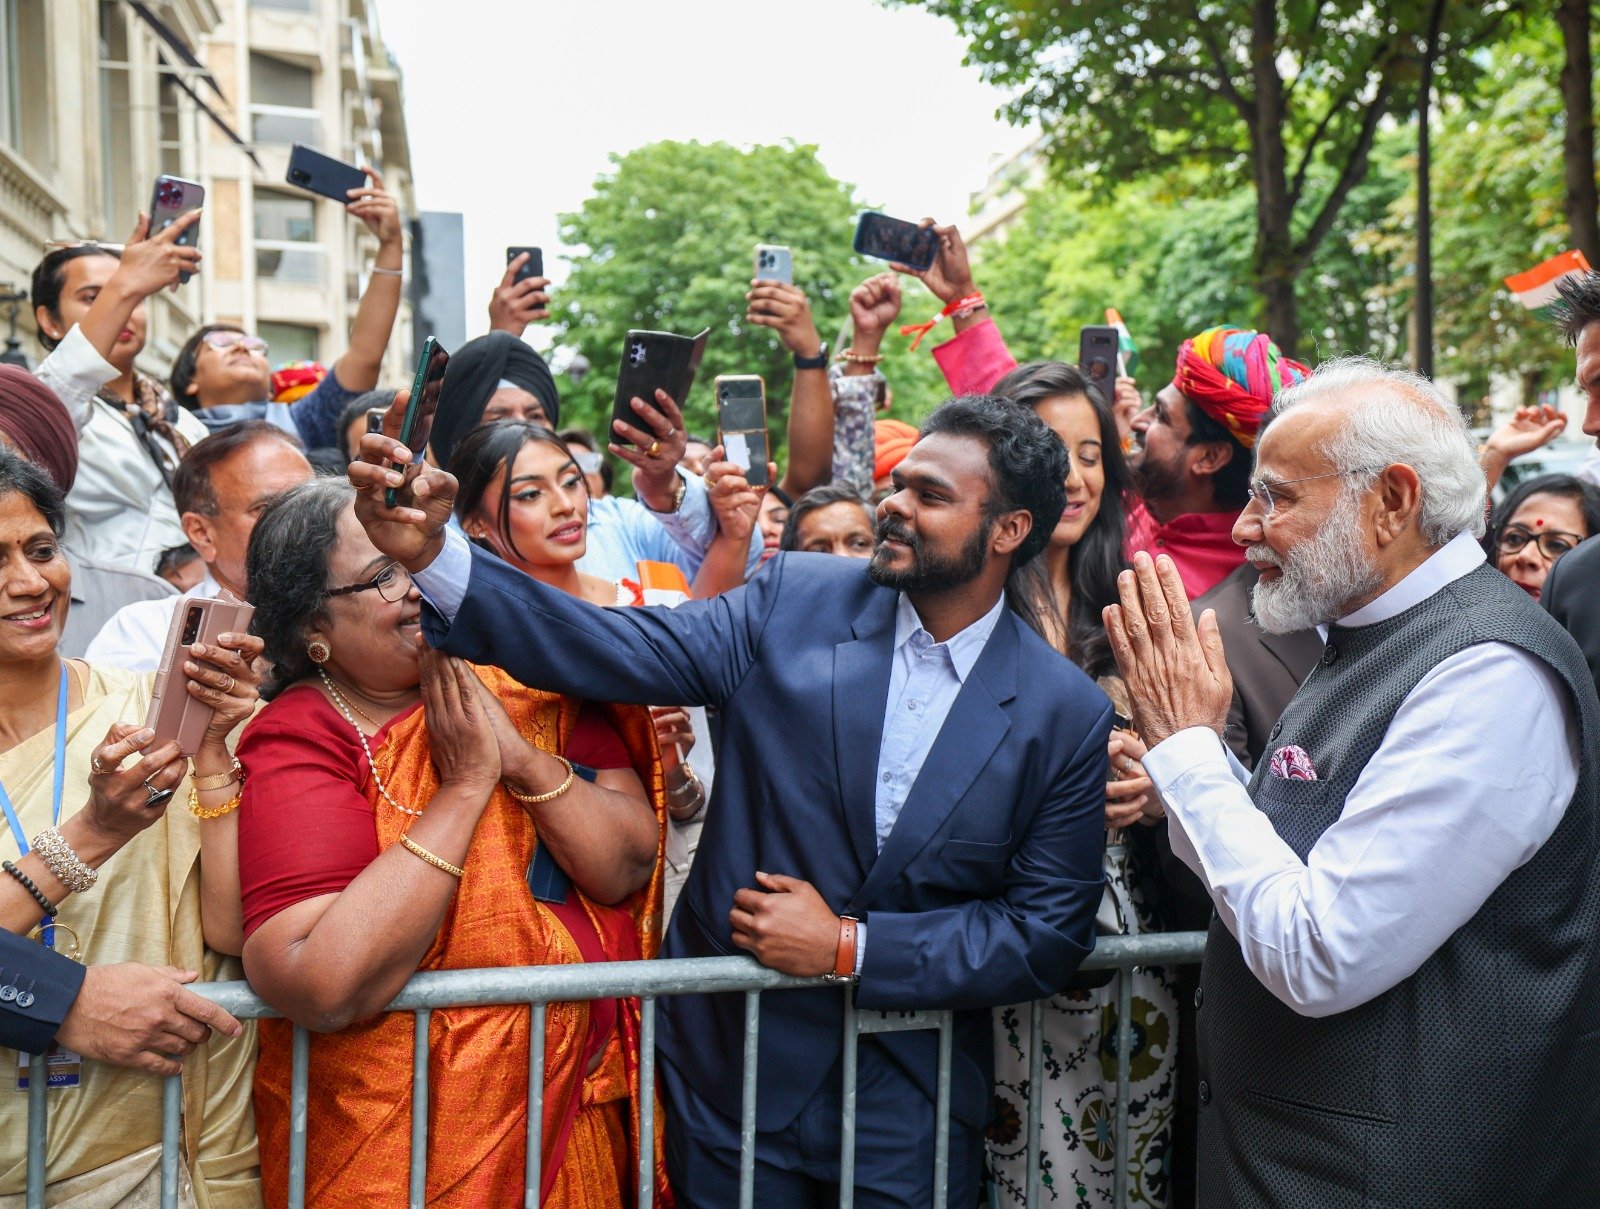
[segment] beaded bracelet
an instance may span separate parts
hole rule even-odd
[[[881,354],[858,354],[851,348],[841,349],[835,356],[835,359],[855,364],[876,365],[882,362],[885,357]]]
[[[97,880],[98,872],[85,864],[58,831],[52,827],[39,832],[33,839],[32,846],[55,877],[73,893],[82,893],[92,888]]]
[[[193,816],[201,820],[210,820],[223,817],[239,807],[242,801],[242,792],[234,794],[230,799],[217,807],[208,809],[199,804],[197,790],[191,785],[188,807]]]
[[[17,868],[10,860],[0,861],[0,867],[20,883],[32,896],[40,906],[47,916],[53,919],[58,913],[58,909],[43,893],[30,877]]]

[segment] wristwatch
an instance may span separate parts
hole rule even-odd
[[[820,345],[818,353],[813,356],[804,357],[796,353],[793,358],[794,367],[798,370],[806,370],[827,369],[829,362],[829,346],[825,340]]]

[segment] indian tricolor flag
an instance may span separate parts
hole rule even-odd
[[[1581,251],[1569,250],[1547,260],[1527,271],[1503,279],[1505,284],[1519,303],[1530,311],[1543,312],[1558,298],[1557,285],[1561,280],[1588,272],[1591,266]]]
[[[1139,361],[1139,351],[1125,323],[1116,308],[1107,307],[1105,312],[1107,325],[1115,329],[1119,337],[1119,376],[1133,376]]]

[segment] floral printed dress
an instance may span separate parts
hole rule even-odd
[[[1112,1205],[1115,1156],[1117,987],[1115,980],[1100,989],[1061,993],[1044,1002],[1040,1203],[1080,1209]],[[1177,1002],[1169,971],[1141,968],[1132,973],[1132,1034],[1129,1116],[1129,1204],[1164,1208],[1168,1202],[1172,1122],[1176,1075]],[[989,1168],[1001,1206],[1026,1203],[1030,1008],[1025,1004],[995,1009],[996,1109],[987,1140]],[[1109,833],[1104,865],[1107,886],[1097,921],[1098,935],[1135,935],[1151,930],[1151,918],[1119,831]]]

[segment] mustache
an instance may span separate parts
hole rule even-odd
[[[908,528],[892,517],[879,518],[875,528],[875,543],[881,546],[885,541],[892,540],[905,544],[915,553],[919,548],[919,540]]]
[[[1246,557],[1248,561],[1258,568],[1274,567],[1282,569],[1284,565],[1274,553],[1264,544],[1252,545],[1246,549]]]

